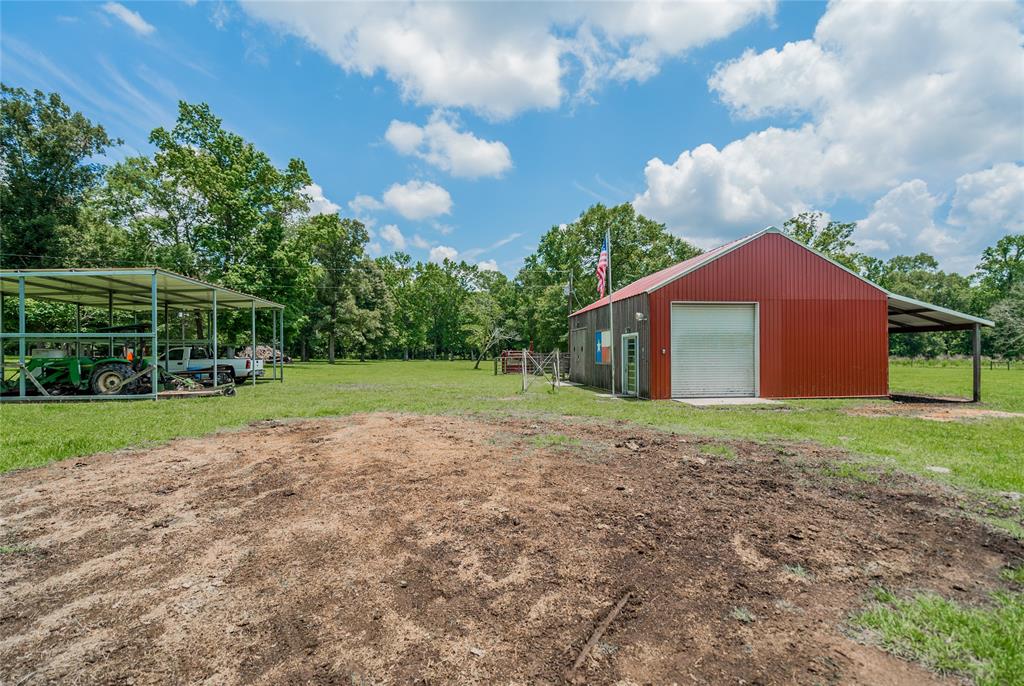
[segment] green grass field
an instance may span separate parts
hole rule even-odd
[[[940,363],[910,365],[899,363],[890,365],[890,384],[893,391],[914,392],[928,395],[970,398],[972,390],[972,370],[969,361],[944,361]],[[1015,412],[1024,412],[1024,365],[1018,364],[1008,370],[1005,365],[992,367],[987,363],[983,363],[982,397],[986,407]]]
[[[468,362],[386,361],[330,365],[320,362],[290,365],[284,385],[266,382],[239,390],[237,397],[137,402],[0,405],[0,471],[34,466],[73,456],[161,442],[178,436],[196,436],[262,419],[343,415],[384,410],[423,413],[477,412],[518,422],[535,413],[630,421],[679,432],[759,440],[811,440],[842,448],[902,469],[976,488],[1024,491],[1024,419],[991,419],[951,424],[904,417],[853,417],[845,410],[867,401],[835,400],[793,401],[777,407],[692,408],[680,403],[601,399],[591,390],[563,387],[556,393],[537,381],[526,395],[521,394],[519,376],[494,376],[489,363],[476,370]],[[970,367],[910,367],[893,365],[890,382],[894,390],[954,395],[970,392]],[[1024,369],[984,369],[983,390],[987,408],[1024,412]],[[949,468],[950,475],[938,475],[923,469],[929,465]]]

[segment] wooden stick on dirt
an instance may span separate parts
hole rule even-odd
[[[612,622],[616,618],[631,596],[631,592],[626,592],[604,619],[595,629],[591,636],[580,652],[573,665],[566,673],[566,680],[571,681],[575,674]]]

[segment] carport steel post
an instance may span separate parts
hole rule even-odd
[[[218,370],[219,361],[217,322],[217,293],[216,289],[211,289],[212,299],[212,323],[211,327],[213,364],[213,386],[215,389],[219,387]]]
[[[153,400],[157,400],[158,396],[158,378],[159,376],[158,367],[158,293],[157,272],[154,270],[151,277],[151,304],[150,337],[151,343],[150,347],[151,363],[151,396]],[[141,363],[145,365],[145,357]]]
[[[250,371],[253,386],[256,386],[256,367],[255,363],[256,357],[256,312],[255,301],[253,301],[251,308],[251,338]]]

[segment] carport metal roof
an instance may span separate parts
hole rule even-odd
[[[949,309],[912,298],[888,292],[888,320],[890,333],[908,333],[973,329],[977,325],[993,327],[995,322]]]
[[[19,292],[19,279],[24,276],[26,298],[105,308],[109,306],[124,310],[147,310],[151,308],[153,277],[156,276],[156,296],[159,305],[185,310],[209,310],[213,309],[214,291],[218,308],[247,309],[283,309],[283,305],[261,298],[157,268],[150,267],[115,269],[52,269],[0,271],[0,294],[17,296]]]

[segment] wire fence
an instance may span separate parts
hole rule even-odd
[[[524,350],[504,350],[495,360],[495,374],[516,374],[522,377],[522,391],[525,392],[534,381],[541,380],[545,383],[550,383],[553,389],[557,389],[568,379],[570,366],[570,354],[556,350],[546,354],[523,349]]]

